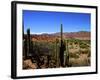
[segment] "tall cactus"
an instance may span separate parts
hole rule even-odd
[[[63,38],[63,25],[61,23],[61,39],[60,52],[60,64],[63,68],[64,66],[64,51],[66,50],[66,46],[64,45]]]
[[[59,41],[60,40],[56,39],[56,67],[59,67],[60,66],[59,59]]]
[[[63,25],[61,23],[61,42],[63,42]],[[62,43],[61,44],[62,46]]]
[[[69,54],[68,43],[68,39],[66,43],[67,44],[66,49],[67,55],[66,53],[67,58],[66,59],[66,64],[68,68],[70,66],[69,61]]]
[[[30,51],[30,29],[27,29],[27,57],[29,55]]]

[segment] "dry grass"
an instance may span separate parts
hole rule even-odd
[[[71,43],[69,45],[68,43],[69,49],[69,65],[74,66],[72,67],[77,66],[77,67],[80,66],[89,66],[90,64],[91,59],[90,61],[91,53],[91,52],[90,49],[91,51],[90,46],[88,48],[84,46],[88,45],[87,44],[85,45],[81,45],[81,47],[83,47],[85,48],[80,48],[80,46],[79,44]]]

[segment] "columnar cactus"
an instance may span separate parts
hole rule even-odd
[[[59,67],[60,66],[59,59],[59,41],[60,40],[56,39],[56,67]]]
[[[71,66],[69,64],[69,54],[68,45],[68,41],[67,39],[66,46],[66,50],[67,54],[66,52],[67,59],[66,57],[66,63],[67,67]]]
[[[64,64],[64,51],[66,50],[66,46],[64,45],[63,38],[63,27],[61,23],[61,39],[60,52],[60,64],[63,68]]]
[[[30,51],[30,29],[27,29],[27,57],[29,55]]]

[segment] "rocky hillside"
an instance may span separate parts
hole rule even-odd
[[[78,32],[68,32],[70,33],[67,32],[63,33],[63,36],[66,38],[74,38],[84,40],[90,40],[91,34],[90,32],[84,31],[80,31]],[[55,35],[60,36],[60,33],[55,33]]]

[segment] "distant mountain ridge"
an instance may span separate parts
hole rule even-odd
[[[81,31],[77,32],[65,32],[63,33],[63,37],[67,38],[71,38],[82,39],[90,40],[91,32],[87,31]],[[55,33],[55,35],[60,36],[60,33]]]
[[[69,38],[67,39],[72,38],[83,40],[90,40],[91,36],[91,32],[85,31],[80,31],[78,32],[63,32],[63,37],[65,38]],[[31,37],[33,41],[37,41],[38,40],[43,41],[47,41],[45,40],[50,41],[55,41],[57,39],[55,38],[60,38],[60,32],[56,32],[58,33],[51,33],[53,34],[49,33],[51,34],[46,33],[38,34],[31,34]],[[25,35],[26,35],[26,34],[25,33]]]

